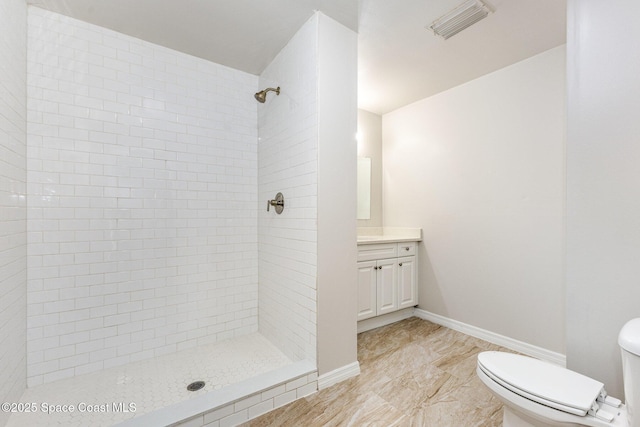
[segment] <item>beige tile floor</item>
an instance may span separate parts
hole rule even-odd
[[[502,426],[502,405],[479,380],[475,372],[477,353],[486,350],[510,351],[498,346],[415,317],[397,323],[362,333],[358,336],[358,359],[362,370],[359,376],[340,383],[266,414],[245,424],[245,427],[269,426],[385,426],[430,426],[437,427]]]

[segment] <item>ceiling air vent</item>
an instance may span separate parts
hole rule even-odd
[[[492,11],[487,5],[480,0],[468,0],[458,6],[432,23],[428,28],[432,30],[434,34],[441,37],[446,40],[456,34],[484,18]]]

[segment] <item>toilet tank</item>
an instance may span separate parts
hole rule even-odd
[[[634,427],[640,427],[640,325],[640,317],[629,321],[625,324],[621,330],[618,338],[618,342],[621,349],[624,387],[629,426]]]

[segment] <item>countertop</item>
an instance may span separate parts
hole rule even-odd
[[[360,227],[358,230],[357,242],[359,245],[364,244],[390,243],[395,242],[421,241],[422,237],[421,228],[381,227]]]

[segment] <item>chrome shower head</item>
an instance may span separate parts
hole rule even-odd
[[[276,88],[268,88],[264,90],[257,92],[254,96],[257,101],[261,103],[265,103],[266,97],[267,92],[272,91],[276,92],[276,96],[280,94],[280,88],[279,86]]]

